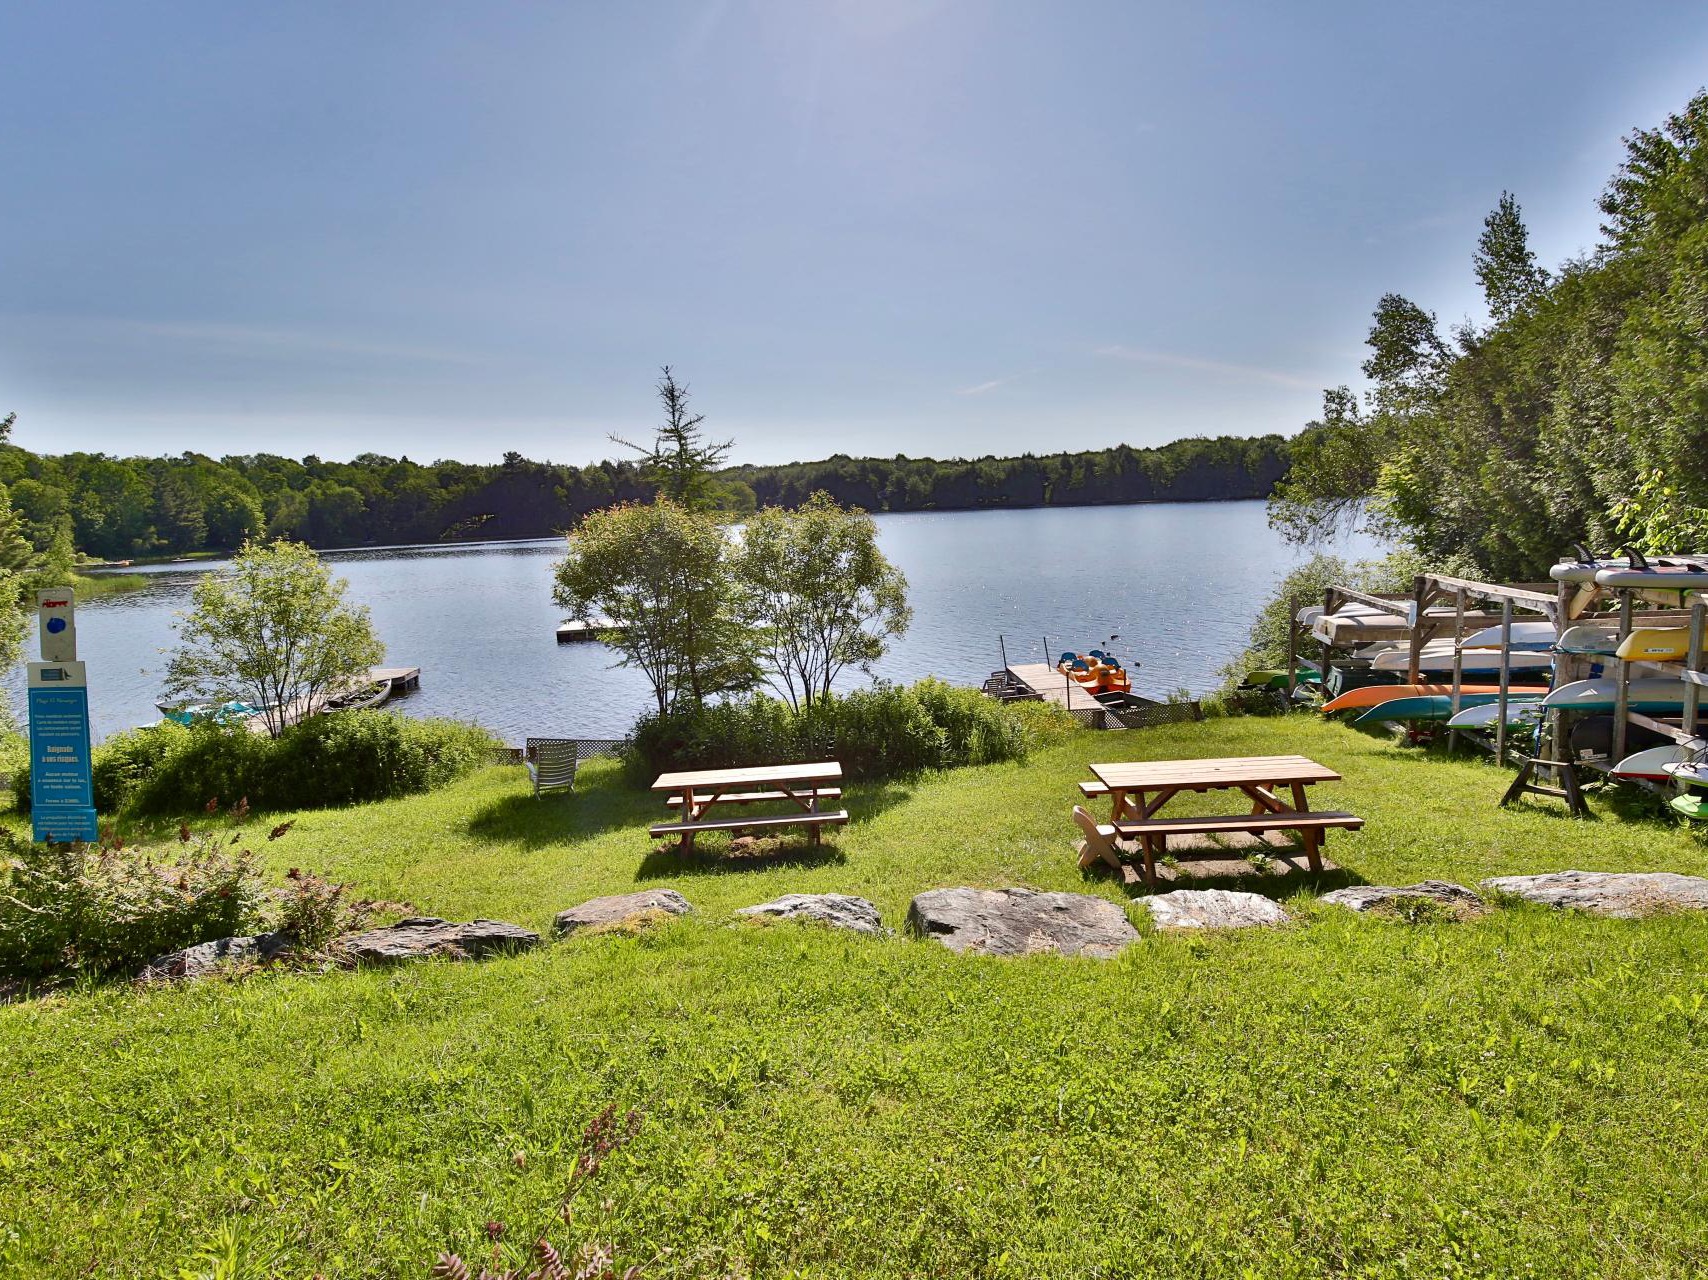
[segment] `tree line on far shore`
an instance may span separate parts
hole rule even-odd
[[[1486,220],[1473,263],[1491,318],[1442,335],[1434,314],[1407,298],[1389,293],[1376,308],[1362,371],[1372,387],[1361,399],[1345,385],[1325,393],[1324,414],[1291,442],[1291,468],[1271,502],[1271,523],[1292,540],[1309,544],[1357,523],[1394,537],[1433,564],[1458,556],[1498,580],[1534,580],[1577,541],[1603,554],[1627,544],[1651,553],[1708,551],[1708,92],[1659,126],[1627,137],[1625,160],[1600,197],[1603,239],[1593,250],[1550,271],[1536,262],[1516,200],[1505,192]]]
[[[580,467],[531,461],[514,452],[491,465],[360,455],[347,463],[267,454],[122,458],[96,453],[40,455],[6,443],[0,447],[0,476],[26,536],[43,551],[58,539],[95,558],[120,559],[231,550],[248,540],[283,537],[319,548],[460,540],[546,537],[568,530],[591,511],[650,498],[653,491],[638,460],[603,461]],[[1185,439],[1164,446],[976,460],[843,457],[771,467],[726,467],[710,479],[714,505],[740,514],[767,505],[798,506],[815,492],[876,512],[1266,497],[1286,469],[1286,444],[1280,437]]]

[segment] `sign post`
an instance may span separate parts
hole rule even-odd
[[[73,591],[68,587],[37,592],[41,661],[27,663],[27,693],[31,750],[32,838],[55,843],[92,842],[100,838],[93,801],[86,669],[77,659]]]

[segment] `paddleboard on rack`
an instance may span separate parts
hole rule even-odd
[[[1643,590],[1682,591],[1708,588],[1708,565],[1651,561],[1646,568],[1635,567],[1602,569],[1595,574],[1594,581],[1599,587]]]
[[[1475,729],[1492,728],[1498,723],[1500,710],[1498,700],[1466,708],[1447,720],[1447,727],[1454,729]],[[1509,698],[1506,721],[1510,727],[1538,721],[1544,713],[1539,697],[1515,699]]]
[[[1708,787],[1708,763],[1694,758],[1672,763],[1662,766],[1664,773],[1673,780],[1688,786]]]
[[[1687,762],[1703,751],[1708,751],[1708,743],[1698,739],[1689,744],[1670,743],[1644,749],[1629,755],[1610,770],[1610,775],[1619,780],[1635,780],[1661,782],[1670,780],[1670,775],[1665,772],[1665,765]]]
[[[1578,712],[1607,712],[1616,707],[1618,680],[1612,676],[1567,683],[1550,693],[1543,702],[1546,708]],[[1644,713],[1678,711],[1683,707],[1686,687],[1681,679],[1656,677],[1629,681],[1628,709]]]

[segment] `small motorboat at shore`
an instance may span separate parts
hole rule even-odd
[[[392,691],[391,680],[377,680],[328,700],[322,709],[326,712],[370,709],[378,707],[387,701]]]

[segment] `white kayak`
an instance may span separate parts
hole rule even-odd
[[[1447,727],[1454,729],[1469,729],[1492,728],[1498,723],[1500,709],[1497,702],[1464,709],[1447,720]],[[1509,726],[1525,724],[1540,719],[1544,713],[1540,695],[1520,696],[1509,693],[1506,722]]]
[[[1613,710],[1617,702],[1618,680],[1609,676],[1569,683],[1555,690],[1546,697],[1543,704],[1550,710],[1557,709],[1575,712],[1604,712]],[[1629,709],[1644,713],[1676,711],[1682,708],[1687,686],[1681,680],[1661,677],[1637,679],[1629,682]]]
[[[1515,621],[1511,626],[1509,647],[1515,650],[1547,650],[1554,645],[1560,633],[1551,621]],[[1465,649],[1499,649],[1502,645],[1504,627],[1497,625],[1472,632],[1458,641],[1458,647]]]
[[[1426,672],[1452,672],[1457,651],[1451,642],[1426,644],[1420,655],[1419,670]],[[1549,651],[1512,651],[1509,655],[1508,670],[1515,672],[1545,672],[1552,668],[1553,656]],[[1477,649],[1463,651],[1461,671],[1468,673],[1498,673],[1501,667],[1501,656],[1498,650]],[[1372,662],[1373,670],[1387,672],[1406,671],[1409,667],[1409,652],[1404,649],[1378,654]]]
[[[1666,781],[1671,777],[1666,771],[1666,765],[1686,762],[1708,749],[1708,743],[1696,738],[1691,744],[1670,743],[1635,752],[1618,763],[1610,772],[1613,777],[1623,780]]]
[[[1577,655],[1612,656],[1618,648],[1617,629],[1616,625],[1580,624],[1566,629],[1560,636],[1554,647],[1558,652]]]

